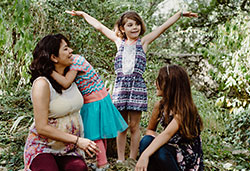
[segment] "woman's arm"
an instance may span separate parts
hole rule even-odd
[[[73,82],[78,72],[79,71],[73,70],[71,70],[67,72],[65,76],[64,76],[60,74],[55,71],[52,72],[51,77],[53,78],[61,85],[66,89],[70,87],[70,86]]]
[[[155,137],[156,135],[157,137],[156,128],[157,130],[157,126],[159,122],[159,112],[160,114],[159,109],[160,103],[159,101],[155,103],[152,113],[151,118],[150,118],[146,133],[146,135],[151,135]]]
[[[146,149],[142,154],[139,159],[136,165],[135,171],[146,171],[148,165],[149,157],[153,154],[161,147],[168,142],[169,139],[178,131],[179,127],[179,125],[176,119],[174,118],[169,124],[165,130],[155,138],[152,142]]]
[[[86,21],[96,29],[102,33],[107,37],[114,42],[116,42],[118,38],[115,33],[115,32],[111,30],[104,25],[96,19],[86,13],[82,11],[77,11],[71,10],[73,11],[66,11],[66,13],[68,13],[74,16],[79,16],[83,17]]]
[[[188,12],[180,13],[182,12],[177,12],[177,13],[168,19],[167,21],[157,28],[150,33],[144,36],[141,40],[142,40],[143,49],[146,53],[147,49],[147,46],[153,41],[157,38],[167,29],[175,23],[181,16],[182,15],[186,17],[195,17],[199,16],[195,13]]]
[[[35,82],[34,83],[32,90],[32,97],[34,113],[35,123],[38,134],[58,141],[75,144],[77,140],[77,136],[72,134],[66,133],[56,128],[49,125],[48,122],[49,107],[50,97],[50,90],[48,82],[44,79],[40,79]],[[78,143],[77,141],[77,146],[88,153],[90,155],[89,151],[96,153],[97,149],[96,144],[93,142],[87,139],[83,138],[79,138]]]

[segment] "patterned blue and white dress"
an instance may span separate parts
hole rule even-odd
[[[114,105],[116,106],[119,111],[127,110],[142,111],[147,111],[147,90],[145,82],[142,76],[145,70],[146,66],[146,55],[142,47],[141,40],[137,39],[136,43],[129,45],[125,44],[125,39],[123,39],[115,58],[115,68],[116,76],[114,88],[112,97]]]

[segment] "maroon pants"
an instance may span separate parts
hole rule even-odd
[[[86,164],[83,158],[74,156],[55,156],[52,154],[46,153],[42,153],[44,154],[40,154],[34,158],[32,162],[30,168],[33,171],[75,171],[87,171],[88,169]]]

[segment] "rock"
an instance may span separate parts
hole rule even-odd
[[[8,171],[7,168],[0,166],[0,171]]]
[[[198,90],[205,92],[207,97],[210,97],[216,94],[219,86],[215,80],[213,80],[211,75],[209,74],[210,70],[216,71],[216,68],[209,64],[208,60],[203,58],[204,57],[200,54],[169,54],[171,55],[166,55],[172,57],[170,58],[163,58],[168,64],[175,63],[176,59],[180,62],[181,62],[183,67],[185,68],[189,75],[192,85]]]

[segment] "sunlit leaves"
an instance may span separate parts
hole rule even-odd
[[[0,21],[2,24],[0,25],[1,37],[0,46],[1,54],[0,67],[1,65],[0,73],[1,71],[0,79],[4,81],[0,84],[0,89],[8,90],[6,92],[16,91],[10,88],[15,87],[18,85],[22,86],[26,84],[20,84],[26,82],[30,78],[26,73],[28,69],[26,65],[30,63],[31,55],[26,55],[31,53],[30,52],[34,45],[33,35],[31,29],[32,24],[31,23],[33,17],[30,12],[30,2],[27,0],[16,0],[9,3],[6,2],[4,9],[0,7],[0,14],[1,18]],[[18,80],[26,80],[21,82]]]
[[[227,107],[236,108],[242,106],[242,103],[233,103],[234,100],[241,101],[246,101],[249,105],[249,96],[250,98],[249,89],[250,85],[249,80],[249,65],[250,45],[249,47],[250,39],[250,28],[249,26],[250,20],[249,16],[248,16],[243,13],[239,13],[235,18],[229,21],[222,25],[218,25],[218,38],[212,42],[208,48],[207,55],[211,59],[210,62],[219,68],[216,74],[216,79],[221,86],[221,88],[225,91],[224,95],[221,91],[221,95],[227,97],[231,103]]]

